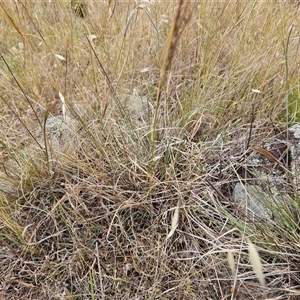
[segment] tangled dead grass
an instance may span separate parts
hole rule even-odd
[[[138,3],[98,2],[18,2],[1,2],[0,29],[6,38],[1,47],[1,129],[0,282],[0,299],[299,299],[299,194],[286,195],[287,205],[271,220],[254,221],[243,217],[232,200],[232,187],[239,179],[238,169],[250,145],[258,146],[278,131],[298,120],[299,81],[299,15],[297,6],[287,2],[221,2],[203,1],[199,3],[142,1]],[[72,118],[78,126],[68,148],[51,144],[45,130],[47,120],[52,115]],[[34,134],[37,130],[43,133],[41,139]]]

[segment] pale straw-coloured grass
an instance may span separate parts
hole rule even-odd
[[[262,151],[264,142],[299,118],[299,13],[297,5],[291,2],[237,1],[163,2],[147,1],[129,2],[107,1],[0,2],[0,31],[2,35],[0,70],[1,109],[0,232],[0,297],[6,299],[299,299],[299,195],[296,186],[286,198],[285,206],[277,208],[270,220],[253,220],[238,209],[232,198],[234,184],[241,181],[240,168],[244,158],[254,149]],[[46,130],[47,121],[54,116],[66,125],[77,124],[70,132],[70,145],[54,144]]]

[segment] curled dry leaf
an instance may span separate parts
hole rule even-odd
[[[66,122],[66,105],[64,97],[60,91],[59,92],[59,97],[62,103],[62,113],[64,122]]]
[[[59,54],[55,54],[55,55],[58,59],[62,61],[66,61],[66,58],[63,56]]]
[[[261,91],[257,89],[252,89],[252,92],[255,93],[261,93]]]
[[[89,40],[92,41],[98,38],[97,37],[97,36],[93,34],[89,34],[88,37]]]
[[[150,69],[150,67],[146,67],[144,68],[139,72],[143,73],[148,72]]]
[[[173,235],[177,227],[179,218],[179,203],[178,203],[173,216],[172,219],[171,231],[169,233],[166,239],[167,240]]]
[[[265,281],[264,275],[263,273],[261,261],[257,250],[256,248],[248,238],[247,237],[248,249],[250,262],[257,277],[259,281],[262,286],[266,286]]]
[[[233,275],[235,275],[235,265],[233,253],[232,251],[228,251],[227,255],[228,263],[232,272]]]
[[[267,150],[263,148],[258,147],[254,147],[250,146],[249,149],[251,149],[251,150],[256,152],[266,157],[270,160],[276,162],[280,164],[280,163],[277,158],[273,155]]]

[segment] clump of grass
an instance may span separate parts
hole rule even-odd
[[[4,298],[23,299],[235,299],[297,298],[299,281],[298,193],[296,189],[272,220],[255,222],[241,216],[232,200],[231,190],[238,179],[239,161],[251,147],[258,147],[273,134],[274,123],[279,128],[287,127],[295,111],[287,110],[287,97],[298,87],[298,28],[291,23],[297,24],[299,17],[297,7],[288,3],[242,2],[214,3],[209,1],[196,4],[143,1],[139,2],[55,2],[1,3],[0,30],[8,37],[1,47],[1,114],[0,255],[2,263],[0,269],[0,290]],[[46,132],[47,119],[52,116],[60,117],[67,126],[70,119],[77,126],[70,131],[71,143],[67,147],[52,144]]]

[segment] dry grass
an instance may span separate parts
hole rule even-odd
[[[2,35],[0,69],[1,114],[0,119],[1,159],[0,240],[0,299],[257,299],[298,299],[300,294],[299,261],[299,194],[286,195],[287,203],[272,220],[256,222],[241,217],[232,200],[231,193],[234,182],[238,181],[237,169],[249,146],[258,147],[278,130],[282,130],[299,119],[299,12],[297,4],[292,1],[222,1],[178,2],[132,1],[91,1],[82,6],[80,1],[24,2],[5,1],[0,4],[0,31]],[[45,126],[47,118],[64,115],[77,121],[67,145],[55,146],[47,136]]]

